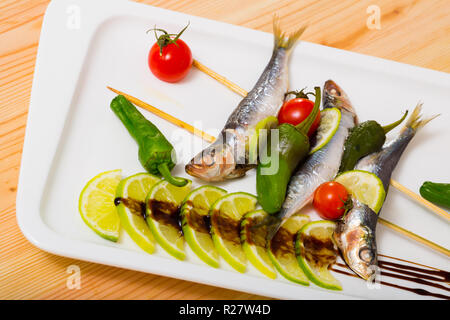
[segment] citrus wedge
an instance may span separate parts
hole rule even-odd
[[[276,269],[282,276],[288,280],[302,285],[309,286],[309,282],[308,278],[300,267],[297,260],[295,252],[294,241],[295,241],[297,232],[306,224],[311,221],[308,215],[297,214],[290,217],[279,229],[270,242],[268,250],[268,255]]]
[[[148,225],[158,244],[171,255],[178,259],[185,260],[184,244],[184,240],[179,220],[180,206],[187,195],[190,191],[191,185],[191,180],[184,187],[177,187],[164,180],[155,184],[147,195],[146,202],[146,220]]]
[[[252,164],[254,160],[256,164],[258,155],[259,139],[263,129],[268,130],[263,134],[269,134],[271,129],[277,128],[278,123],[278,119],[274,116],[270,116],[265,118],[258,122],[254,128],[254,133],[250,136],[248,145],[249,155],[249,160]]]
[[[246,259],[245,254],[241,246],[240,237],[240,219],[247,213],[254,210],[256,205],[257,200],[255,196],[247,193],[238,192],[225,195],[216,201],[212,206],[210,210],[211,224],[211,232],[214,245],[221,256],[236,270],[243,273],[246,269]]]
[[[266,239],[267,235],[267,226],[260,224],[268,217],[268,213],[263,210],[255,210],[244,215],[244,218],[241,223],[241,239],[242,247],[247,258],[255,268],[268,277],[274,279],[276,278],[276,273],[267,252],[267,243]]]
[[[115,192],[118,185],[121,179],[121,170],[113,170],[105,172],[99,174],[93,178],[86,184],[81,193],[79,199],[79,211],[83,220],[92,230],[105,239],[116,242],[118,240],[119,236],[120,221],[114,204]]]
[[[148,253],[153,253],[155,248],[155,240],[144,218],[145,214],[145,198],[152,187],[162,179],[147,173],[139,173],[122,180],[119,184],[116,191],[116,197],[115,202],[120,221],[125,230],[135,243],[141,248]]]
[[[321,120],[319,126],[317,130],[315,144],[311,147],[310,154],[314,153],[324,147],[332,138],[338,129],[341,118],[341,111],[337,108],[327,108],[321,111]]]
[[[383,205],[386,194],[382,181],[374,174],[366,171],[358,170],[351,170],[343,173],[336,177],[335,180],[345,186],[348,192],[354,196],[358,201],[368,206],[376,213],[378,213]]]
[[[186,241],[195,254],[203,261],[210,266],[217,268],[219,267],[219,256],[215,248],[210,234],[209,209],[216,200],[225,195],[227,191],[217,187],[207,185],[196,189],[189,193],[182,205],[180,214],[182,223],[182,230]]]
[[[310,280],[317,285],[324,288],[334,290],[342,290],[342,287],[340,283],[331,273],[328,268],[330,264],[334,263],[337,256],[332,239],[332,235],[336,226],[335,222],[329,221],[315,221],[307,224],[302,227],[297,235],[295,246],[298,263]]]

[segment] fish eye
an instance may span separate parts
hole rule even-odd
[[[371,263],[374,258],[374,256],[371,250],[367,247],[364,247],[359,250],[359,255],[360,259],[367,263]]]
[[[208,151],[203,158],[203,164],[209,167],[214,165],[216,161],[215,159],[215,155],[216,151],[215,148],[213,148],[209,150]],[[210,161],[205,161],[208,160]]]

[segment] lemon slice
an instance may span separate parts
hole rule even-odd
[[[295,253],[294,241],[295,241],[297,232],[306,224],[311,221],[308,215],[297,214],[292,216],[284,223],[282,225],[270,242],[268,250],[268,254],[275,267],[282,276],[288,280],[302,285],[309,286],[309,282],[308,278],[300,267],[297,260]]]
[[[336,226],[335,222],[329,221],[315,221],[304,225],[300,230],[297,235],[295,246],[298,263],[310,280],[317,285],[324,288],[334,290],[342,290],[341,284],[331,273],[328,268],[330,264],[335,262],[337,255],[332,239],[332,235]]]
[[[216,201],[210,209],[211,225],[211,232],[214,245],[221,256],[236,270],[243,273],[246,269],[246,259],[245,254],[241,246],[240,237],[240,221],[243,215],[255,209],[257,200],[255,196],[247,193],[239,192],[226,195]]]
[[[119,237],[120,222],[114,203],[116,189],[121,179],[121,170],[114,170],[105,172],[99,174],[93,178],[86,184],[81,193],[79,199],[79,212],[84,222],[94,231],[102,237],[108,240],[116,242]]]
[[[267,243],[266,239],[267,235],[267,226],[263,225],[257,226],[262,223],[264,219],[268,217],[268,213],[263,210],[257,210],[245,214],[241,224],[241,239],[242,247],[247,258],[255,268],[268,277],[274,279],[276,278],[276,273],[267,252]]]
[[[210,234],[209,211],[210,207],[216,200],[225,195],[227,191],[217,187],[207,185],[193,190],[186,198],[183,203],[180,214],[182,223],[182,230],[186,241],[195,254],[203,261],[209,265],[216,268],[219,268],[219,256],[215,248]]]
[[[341,118],[341,111],[337,108],[327,108],[321,111],[321,119],[316,135],[316,143],[312,146],[309,155],[319,150],[325,146],[332,138],[338,129]]]
[[[171,255],[178,259],[185,260],[184,244],[184,240],[179,219],[180,206],[190,191],[192,181],[189,181],[184,187],[177,187],[164,180],[153,186],[146,198],[146,220],[158,244]]]
[[[145,251],[149,253],[153,253],[155,248],[155,240],[144,218],[145,214],[145,199],[152,186],[161,181],[161,179],[153,175],[146,173],[138,173],[121,181],[117,188],[115,202],[120,221],[125,230],[137,245]]]
[[[344,185],[348,192],[354,196],[358,201],[368,206],[376,213],[378,213],[383,205],[386,194],[382,181],[374,174],[366,171],[358,170],[351,170],[343,173],[336,177],[335,181]]]

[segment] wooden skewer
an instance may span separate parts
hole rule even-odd
[[[435,250],[449,257],[450,255],[450,250],[447,249],[418,235],[399,226],[380,217],[379,216],[378,220],[380,223],[402,234]]]
[[[444,210],[418,195],[404,186],[400,184],[400,183],[393,179],[391,179],[390,183],[393,187],[402,192],[418,203],[422,205],[430,210],[435,213],[447,219],[448,220],[450,220],[450,214]]]
[[[198,61],[197,60],[193,60],[193,65],[198,69],[211,77],[224,85],[236,93],[244,97],[247,95],[247,92],[243,89],[226,78],[218,74]]]
[[[444,210],[433,204],[422,197],[418,195],[401,184],[395,180],[391,179],[390,183],[392,186],[412,199],[430,210],[436,214],[450,220],[450,214]],[[194,59],[194,65],[201,71],[207,74],[235,92],[239,94],[244,97],[247,95],[247,92],[226,78],[218,74],[212,70],[208,68],[199,62]]]
[[[167,113],[157,108],[134,97],[111,87],[107,86],[107,88],[117,94],[125,96],[128,100],[134,104],[143,108],[168,121],[204,139],[211,142],[215,140],[215,138],[207,133],[197,129],[191,125],[183,121],[178,119]]]
[[[132,103],[149,111],[174,124],[189,131],[190,132],[212,143],[216,138],[172,116],[155,107],[152,106],[130,95],[120,91],[112,88],[108,86],[107,88],[116,93],[124,96]],[[379,218],[380,222],[394,230],[399,232],[405,235],[410,238],[419,242],[448,256],[450,256],[450,251],[430,241],[396,225],[383,219]]]

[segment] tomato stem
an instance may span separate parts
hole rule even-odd
[[[172,43],[178,46],[176,42],[187,28],[191,22],[187,22],[189,23],[177,34],[169,34],[166,30],[158,28],[156,28],[156,24],[154,28],[147,30],[147,34],[150,31],[154,31],[155,37],[157,41],[156,41],[160,49],[160,56],[162,56],[162,51],[164,47]],[[158,36],[157,31],[162,32],[162,34]]]
[[[307,88],[306,87],[300,90],[294,91],[290,91],[285,93],[285,98],[290,94],[292,94],[297,98],[309,99],[308,95],[312,95],[315,96],[315,93],[313,92],[305,92],[303,91]]]
[[[343,206],[338,208],[340,211],[340,209],[344,209],[344,214],[343,212],[342,218],[345,217],[345,216],[349,210],[351,210],[353,206],[353,202],[350,196],[347,200],[344,201],[339,195],[340,202],[341,201],[343,204]]]

